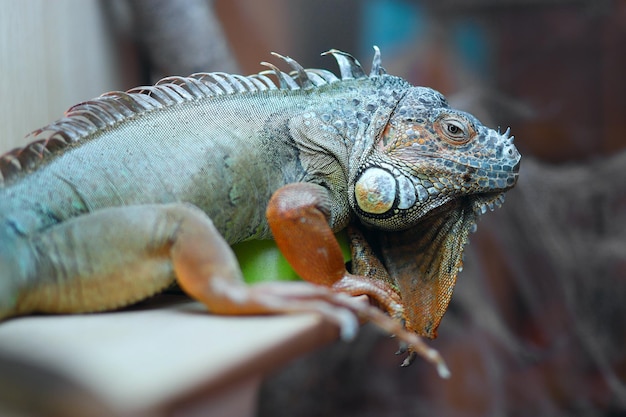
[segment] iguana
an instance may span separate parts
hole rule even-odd
[[[355,333],[359,318],[371,320],[409,344],[408,364],[418,351],[442,366],[441,358],[415,335],[433,337],[450,300],[457,274],[461,270],[463,249],[479,215],[503,202],[503,194],[517,183],[520,156],[509,134],[489,129],[471,115],[450,108],[443,96],[430,88],[413,86],[404,80],[387,74],[381,66],[380,51],[376,48],[371,70],[368,76],[356,59],[336,49],[327,52],[337,60],[340,76],[324,69],[305,69],[291,58],[274,54],[293,68],[289,74],[266,62],[268,69],[250,77],[214,72],[164,78],[155,85],[109,93],[70,108],[63,118],[29,135],[30,144],[0,156],[0,319],[34,312],[75,313],[114,309],[142,300],[177,282],[186,293],[205,304],[214,313],[236,315],[316,311],[339,324],[344,338]],[[306,282],[272,282],[246,286],[229,245],[248,240],[273,238],[291,266]],[[352,272],[347,272],[334,232],[348,228],[352,250]],[[368,295],[379,308],[344,295]]]

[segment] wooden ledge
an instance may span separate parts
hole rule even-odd
[[[337,328],[313,314],[242,317],[225,317],[208,314],[203,306],[184,297],[168,295],[157,302],[162,304],[155,308],[154,303],[122,311],[98,314],[55,316],[35,316],[12,319],[0,324],[0,350],[4,362],[0,359],[0,387],[16,383],[16,378],[21,381],[21,400],[32,395],[32,400],[42,401],[41,383],[24,381],[24,375],[31,375],[30,371],[20,372],[20,364],[50,372],[93,395],[94,400],[110,411],[110,415],[124,416],[186,414],[185,410],[201,411],[206,415],[230,415],[229,407],[238,407],[237,415],[254,415],[257,387],[263,375],[296,357],[323,345],[338,337]],[[20,402],[16,399],[4,398],[0,393],[0,412],[3,401]]]

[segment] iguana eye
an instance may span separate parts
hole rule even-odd
[[[440,118],[435,127],[436,127],[437,132],[442,138],[455,145],[467,143],[471,139],[473,132],[471,125],[465,120],[459,117],[449,116],[450,115]]]
[[[447,126],[447,130],[450,135],[453,136],[458,136],[459,134],[463,134],[461,127],[460,127],[453,123],[449,123]]]

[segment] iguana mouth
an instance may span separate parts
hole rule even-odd
[[[494,192],[476,194],[454,198],[447,199],[436,206],[428,210],[418,224],[428,221],[433,217],[464,207],[469,208],[474,215],[474,220],[478,220],[479,217],[488,211],[494,211],[502,206],[505,200],[505,195],[506,191],[498,191]]]

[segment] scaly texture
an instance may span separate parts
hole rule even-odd
[[[384,73],[377,47],[369,76],[351,55],[335,50],[328,51],[339,63],[340,77],[322,69],[305,69],[291,58],[277,55],[293,68],[289,75],[268,62],[269,70],[248,77],[219,73],[165,78],[154,86],[107,94],[69,109],[64,118],[30,134],[30,144],[0,156],[0,318],[34,311],[73,312],[106,310],[145,298],[178,279],[182,287],[215,311],[230,314],[329,309],[319,307],[318,300],[384,322],[376,315],[313,286],[278,288],[261,286],[243,289],[238,268],[225,244],[272,237],[271,227],[283,252],[306,280],[351,294],[368,294],[409,330],[433,338],[450,299],[468,235],[480,214],[503,203],[503,195],[517,180],[520,157],[508,134],[487,128],[469,114],[449,108],[444,96],[429,88],[412,86],[402,79]],[[354,271],[345,273],[332,233],[353,225]],[[269,202],[271,215],[269,224],[264,212]],[[307,224],[306,235],[294,234]],[[306,298],[311,304],[294,302]]]

